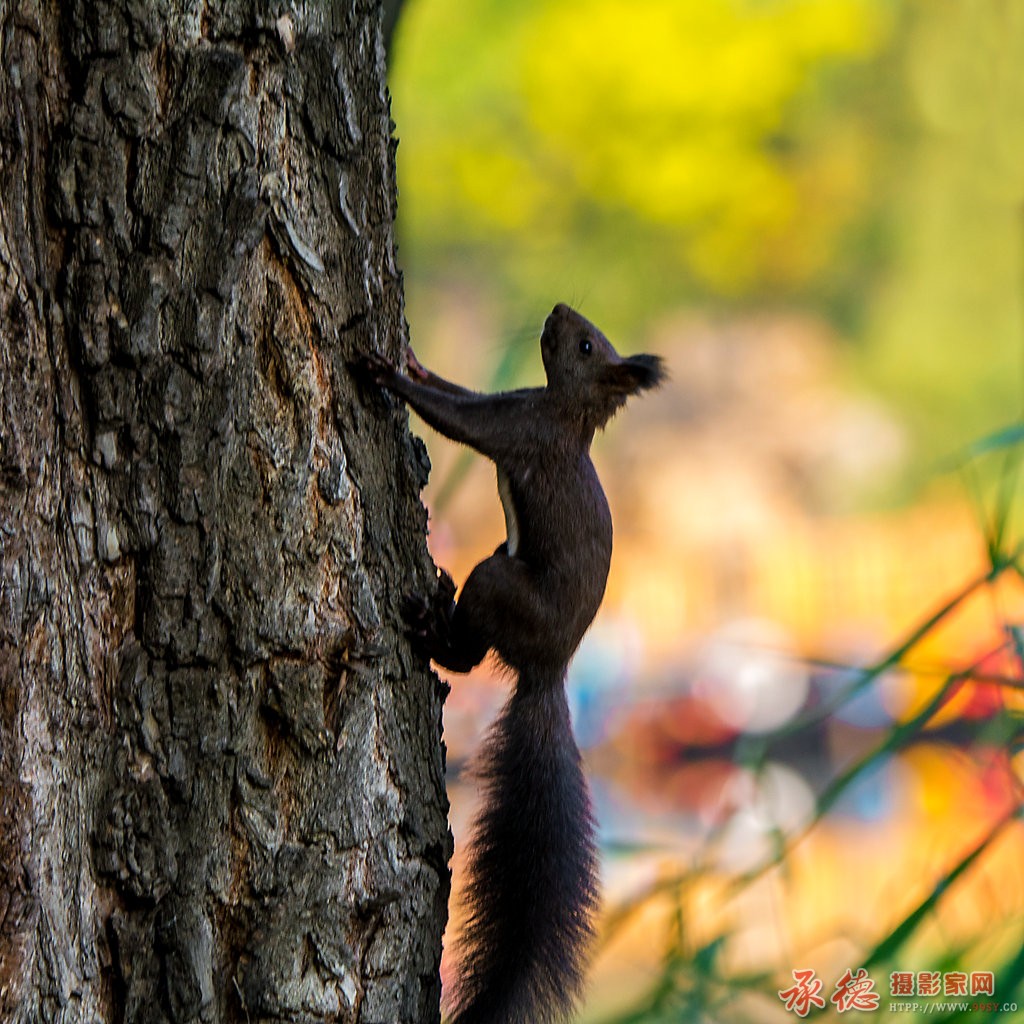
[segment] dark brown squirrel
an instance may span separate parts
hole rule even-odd
[[[598,898],[597,858],[590,798],[572,730],[564,686],[568,665],[598,609],[605,590],[612,549],[612,520],[589,450],[594,435],[632,395],[659,385],[663,375],[661,359],[647,354],[621,358],[598,328],[562,303],[547,317],[540,340],[548,386],[486,395],[463,389],[424,369],[409,350],[406,377],[378,355],[365,358],[364,367],[378,383],[403,398],[431,427],[495,461],[508,539],[471,571],[456,604],[452,579],[442,571],[438,594],[428,600],[410,595],[404,608],[410,634],[421,653],[449,670],[468,672],[492,649],[517,676],[514,692],[486,737],[479,763],[485,802],[473,829],[468,868],[468,908],[450,1024],[545,1024],[568,1017],[580,997]]]

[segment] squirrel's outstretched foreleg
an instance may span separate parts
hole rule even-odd
[[[501,396],[484,395],[461,388],[425,370],[413,356],[415,378],[401,375],[391,362],[375,354],[363,357],[359,365],[361,370],[373,378],[377,383],[403,398],[430,426],[450,439],[470,447],[492,458],[507,448],[509,427],[508,416],[501,416],[501,408],[495,408],[495,400],[501,407]]]

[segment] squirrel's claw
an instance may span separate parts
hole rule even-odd
[[[402,617],[405,624],[407,634],[411,637],[425,637],[429,634],[430,607],[422,596],[414,592],[408,592],[403,597],[401,607]]]
[[[354,364],[356,369],[379,385],[385,386],[397,376],[397,371],[393,363],[388,359],[380,354],[371,352],[362,354]]]
[[[403,596],[401,610],[406,627],[405,634],[416,651],[428,659],[432,659],[439,646],[443,647],[450,636],[452,615],[454,611],[456,586],[450,574],[443,570],[439,570],[436,590],[431,600],[416,592],[408,592]]]
[[[428,661],[432,660],[432,654],[436,633],[436,625],[430,604],[421,596],[413,591],[403,595],[401,607],[402,617],[405,624],[405,635],[416,654]]]
[[[405,358],[407,372],[412,379],[422,382],[426,382],[429,376],[428,372],[419,361],[414,352],[411,346],[407,346]]]
[[[450,606],[454,601],[456,590],[456,585],[451,575],[445,569],[439,569],[438,574],[438,581],[437,602]]]

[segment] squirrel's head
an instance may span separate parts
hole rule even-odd
[[[578,413],[590,428],[599,428],[634,394],[656,387],[664,378],[663,362],[658,356],[638,355],[624,358],[619,355],[601,331],[582,316],[563,303],[558,303],[546,319],[540,342],[549,391],[559,396],[574,413]]]

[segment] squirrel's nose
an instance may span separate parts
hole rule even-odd
[[[564,303],[559,303],[555,304],[551,315],[556,318],[561,318],[565,316],[570,312],[570,308]]]

